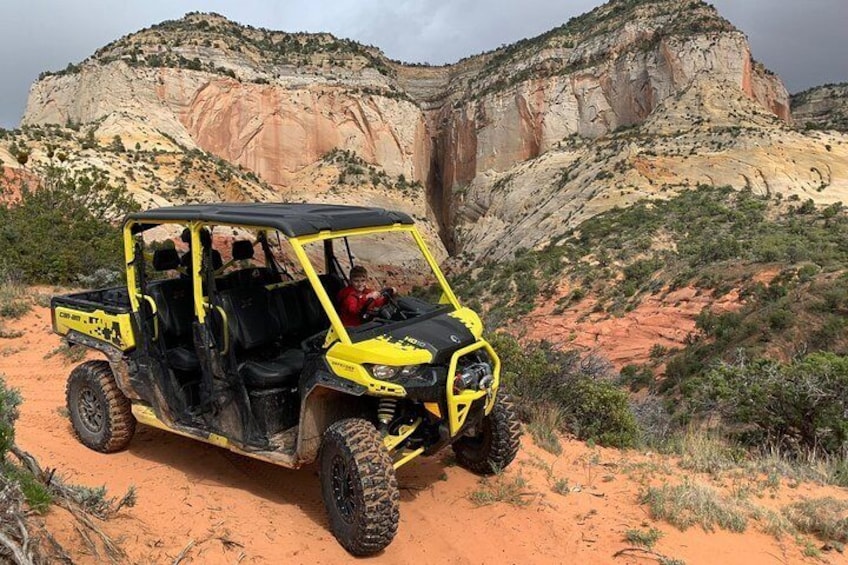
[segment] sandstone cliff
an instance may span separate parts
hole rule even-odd
[[[666,198],[680,190],[703,184],[719,186],[728,185],[758,193],[813,200],[821,205],[848,201],[848,137],[833,133],[807,134],[794,130],[739,92],[729,97],[728,85],[697,81],[677,95],[664,101],[642,126],[623,129],[590,143],[574,135],[553,149],[506,172],[480,175],[470,185],[455,193],[458,201],[456,221],[457,247],[472,257],[502,258],[519,248],[540,246],[574,229],[585,219],[616,206],[625,207],[642,198]]]
[[[24,125],[91,124],[102,140],[117,135],[144,148],[160,142],[213,155],[259,175],[272,193],[264,198],[321,198],[350,202],[387,203],[430,220],[450,253],[503,254],[568,230],[586,215],[645,196],[707,181],[791,192],[824,185],[831,190],[813,190],[816,201],[837,198],[846,178],[823,147],[842,143],[789,130],[789,99],[780,79],[752,60],[746,37],[701,0],[614,0],[545,34],[443,67],[423,67],[388,61],[379,50],[327,35],[292,34],[241,26],[214,14],[193,14],[134,33],[103,48],[87,60],[60,73],[46,73],[31,89]],[[373,175],[344,175],[347,168],[324,157],[337,149],[372,168]],[[371,178],[379,173],[395,180],[392,185],[422,188],[397,192],[381,189]],[[360,179],[368,189],[354,189],[350,179]],[[701,156],[701,147],[712,147],[709,157]],[[191,190],[182,198],[197,199]]]
[[[822,86],[810,89],[792,96],[791,101],[792,113],[797,124],[807,129],[833,130],[843,132],[848,132],[848,83],[841,83]]]

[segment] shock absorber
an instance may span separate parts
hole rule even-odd
[[[381,398],[379,401],[377,413],[380,431],[385,436],[388,432],[388,426],[394,417],[397,404],[397,398]]]

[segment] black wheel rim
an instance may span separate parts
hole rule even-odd
[[[86,428],[93,433],[97,433],[101,431],[103,427],[103,407],[102,403],[93,390],[89,388],[84,388],[80,393],[78,401],[78,410],[81,421]]]
[[[348,523],[352,523],[355,511],[354,490],[354,480],[352,471],[345,461],[340,455],[336,455],[332,461],[332,472],[331,470],[333,495],[336,507],[344,520]]]

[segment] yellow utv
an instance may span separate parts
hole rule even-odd
[[[67,406],[76,436],[85,446],[105,453],[127,448],[139,422],[289,468],[318,462],[322,494],[333,534],[352,555],[366,555],[382,550],[394,538],[399,522],[399,496],[395,470],[420,455],[430,456],[450,444],[460,465],[486,475],[509,466],[519,448],[519,426],[510,402],[499,390],[500,358],[483,337],[480,317],[460,304],[409,215],[377,208],[311,204],[220,204],[175,206],[130,214],[123,225],[127,285],[52,298],[53,329],[71,344],[102,351],[106,360],[84,362],[71,372],[67,385]],[[375,308],[363,307],[356,324],[343,325],[337,302],[352,267],[367,268]]]

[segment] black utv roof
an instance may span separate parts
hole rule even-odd
[[[334,231],[358,228],[386,226],[396,224],[414,224],[412,218],[405,213],[376,208],[327,204],[232,203],[221,203],[205,205],[185,205],[153,209],[128,215],[125,221],[133,221],[141,224],[168,221],[201,221],[213,224],[227,224],[274,228],[291,237],[313,234],[326,230]],[[139,225],[134,231],[142,231],[150,226]]]

